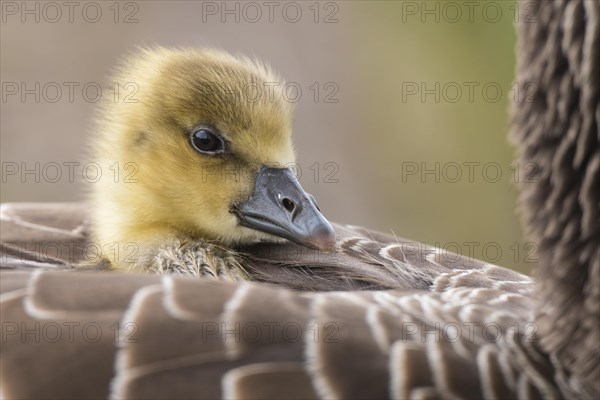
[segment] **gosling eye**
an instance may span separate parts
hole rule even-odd
[[[201,153],[211,155],[223,153],[225,150],[225,144],[222,138],[216,134],[212,132],[209,128],[204,127],[196,130],[192,132],[191,137],[191,141],[192,145],[195,149]]]

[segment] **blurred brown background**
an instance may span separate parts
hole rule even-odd
[[[315,195],[326,215],[334,221],[366,226],[431,244],[528,273],[535,258],[534,247],[523,239],[515,212],[514,181],[519,179],[511,165],[514,151],[507,142],[508,107],[516,96],[525,96],[528,89],[511,86],[514,73],[515,19],[526,17],[526,10],[516,8],[514,2],[362,1],[332,2],[234,2],[168,1],[108,2],[2,2],[2,6],[1,51],[2,108],[1,113],[2,202],[29,201],[72,201],[84,199],[82,168],[86,161],[85,149],[91,135],[96,84],[102,84],[102,95],[113,95],[106,77],[118,58],[137,46],[216,46],[232,52],[256,56],[270,63],[285,79],[303,90],[296,104],[295,139],[303,186]]]

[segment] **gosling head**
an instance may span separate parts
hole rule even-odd
[[[161,48],[139,52],[124,64],[114,79],[120,90],[104,102],[98,118],[98,130],[93,150],[102,175],[92,190],[95,236],[103,247],[115,242],[159,242],[167,236],[198,238],[215,241],[229,246],[284,238],[314,249],[332,250],[336,237],[331,225],[320,212],[313,197],[304,191],[289,168],[295,160],[291,136],[292,109],[280,90],[272,90],[280,80],[265,66],[246,58],[239,58],[214,50],[169,50]]]

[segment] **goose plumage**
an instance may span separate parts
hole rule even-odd
[[[188,248],[192,264],[208,264],[207,271],[220,270],[214,263],[235,259],[254,282],[234,282],[166,275],[79,271],[57,272],[49,269],[71,270],[83,256],[90,240],[85,207],[71,205],[53,206],[4,205],[2,212],[3,260],[0,303],[3,332],[0,387],[3,398],[456,398],[598,398],[600,392],[600,180],[599,82],[600,4],[591,1],[537,2],[537,23],[519,23],[517,81],[536,84],[535,101],[516,104],[512,111],[512,136],[519,149],[519,162],[535,165],[522,189],[521,203],[528,233],[539,243],[539,261],[534,282],[521,274],[359,227],[335,225],[337,250],[329,253],[265,236],[264,241],[236,241],[234,253],[224,241],[210,240],[172,242]],[[71,258],[66,260],[30,251],[26,245],[58,242],[69,244]],[[179,251],[173,265],[182,265]]]

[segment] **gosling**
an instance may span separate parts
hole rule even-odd
[[[118,83],[122,97],[103,102],[98,115],[92,150],[93,159],[100,167],[101,175],[90,191],[93,239],[112,268],[118,270],[189,274],[237,279],[248,278],[234,249],[238,246],[264,241],[275,242],[289,240],[313,249],[331,252],[335,247],[335,234],[332,226],[321,213],[313,197],[304,191],[289,168],[295,161],[292,139],[292,108],[280,93],[266,92],[268,85],[281,80],[267,66],[253,60],[210,49],[201,50],[157,48],[142,50],[131,56],[118,68],[114,81]]]

